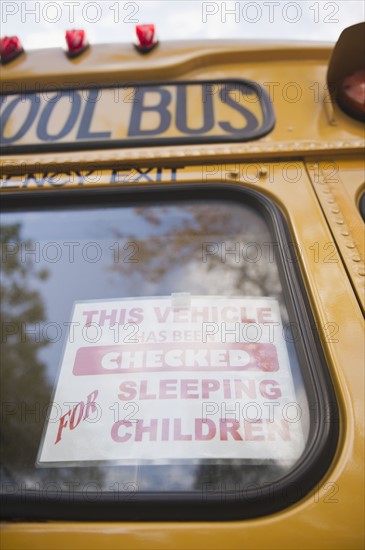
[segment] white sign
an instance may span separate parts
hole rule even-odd
[[[184,294],[168,297],[136,298],[94,302],[79,302],[75,304],[56,389],[37,464],[41,466],[84,465],[91,461],[106,461],[124,464],[192,459],[269,459],[292,460],[300,457],[304,447],[300,407],[297,402],[278,303],[270,298],[193,297]]]

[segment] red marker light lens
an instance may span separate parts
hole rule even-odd
[[[339,103],[345,112],[356,119],[365,121],[365,70],[359,70],[348,76],[344,79],[340,87],[338,99]]]
[[[24,50],[18,37],[16,36],[6,36],[0,40],[0,50],[1,60],[3,64],[7,63],[11,61],[20,55]]]
[[[82,53],[89,45],[87,40],[85,30],[70,30],[65,32],[65,36],[68,48],[68,54],[70,57],[74,57]]]
[[[155,24],[145,24],[143,25],[137,25],[136,28],[137,42],[136,47],[141,51],[146,52],[151,50],[157,43],[155,32]]]

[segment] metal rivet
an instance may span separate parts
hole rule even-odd
[[[266,177],[268,172],[266,168],[265,167],[261,167],[259,171],[259,176],[262,177]]]
[[[351,234],[347,231],[345,230],[341,232],[341,235],[344,236],[348,236]]]
[[[358,271],[358,274],[361,276],[365,276],[365,270],[364,268],[360,268]]]
[[[349,243],[346,243],[346,247],[350,249],[351,249],[355,248],[355,244],[351,242],[347,242]]]
[[[338,208],[334,208],[330,211],[335,214],[341,213],[340,212],[340,210]]]
[[[359,262],[361,261],[361,257],[359,256],[352,256],[352,260],[355,262]]]

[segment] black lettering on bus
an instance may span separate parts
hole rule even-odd
[[[213,96],[211,84],[203,84],[202,87],[203,125],[199,128],[189,128],[188,125],[187,114],[188,110],[187,105],[187,85],[177,85],[177,92],[176,117],[176,126],[179,131],[186,134],[195,135],[208,133],[214,126]]]
[[[50,186],[55,187],[61,187],[68,184],[73,182],[73,178],[71,172],[69,171],[63,171],[65,172],[59,171],[61,172],[49,172],[51,173],[44,174],[45,182],[49,184]],[[62,175],[66,177],[62,180]]]
[[[222,102],[230,106],[236,111],[241,114],[245,122],[244,126],[240,128],[236,128],[232,126],[229,122],[225,121],[217,123],[226,133],[241,135],[243,130],[248,133],[249,133],[257,129],[259,124],[257,119],[253,113],[252,113],[242,105],[234,100],[232,96],[230,96],[230,91],[237,91],[237,83],[226,83],[221,89],[219,94]],[[245,92],[248,93],[248,88]]]
[[[144,170],[142,169],[138,169],[137,167],[136,171],[140,174],[134,181],[139,181],[142,179],[146,179],[146,181],[154,181],[148,174],[150,171],[151,173],[152,168],[148,168]]]
[[[70,133],[74,126],[79,115],[81,106],[81,98],[79,93],[71,90],[69,91],[63,91],[57,95],[54,99],[50,100],[45,107],[40,117],[37,129],[37,136],[42,141],[56,141],[61,139]],[[68,97],[71,109],[62,129],[56,134],[50,134],[48,130],[49,122],[54,109],[58,105],[59,101]]]
[[[99,94],[99,90],[93,89],[89,91],[86,101],[86,104],[84,112],[81,119],[80,125],[77,136],[76,140],[91,139],[110,139],[111,135],[111,132],[90,132],[90,127],[92,122],[95,109]]]
[[[128,132],[128,137],[137,136],[152,136],[160,134],[164,132],[169,128],[171,121],[171,114],[167,108],[171,101],[171,95],[168,90],[155,86],[150,86],[152,87],[137,88],[135,92],[131,117]],[[157,112],[160,117],[160,122],[157,128],[153,129],[143,130],[141,128],[142,117],[144,112]],[[144,99],[145,95],[151,93],[155,93],[160,95],[160,100],[157,105],[149,106],[144,105]]]
[[[26,96],[18,96],[9,103],[5,108],[3,112],[0,117],[1,137],[1,144],[9,144],[17,141],[21,139],[27,132],[31,126],[34,121],[39,109],[40,104],[37,96],[33,94],[31,96],[30,94]],[[29,111],[22,125],[19,129],[14,135],[9,137],[5,137],[5,128],[8,121],[13,112],[19,103],[23,102],[24,100],[30,103]]]
[[[45,177],[44,173],[42,176],[40,173],[40,179],[37,178],[35,174],[29,174],[27,175],[22,187],[27,188],[29,183],[30,184],[33,181],[38,188],[42,188],[45,182]]]

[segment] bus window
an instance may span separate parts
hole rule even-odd
[[[184,519],[253,517],[281,508],[303,497],[327,468],[337,442],[336,406],[298,272],[297,253],[278,209],[257,192],[212,186],[209,191],[198,185],[190,188],[189,199],[182,190],[130,192],[104,191],[63,192],[54,202],[54,193],[35,193],[21,201],[21,194],[5,196],[1,225],[4,274],[1,287],[3,323],[2,397],[5,404],[2,433],[5,442],[2,470],[7,504],[12,517],[25,513],[33,518],[57,519],[178,518],[184,508]]]

